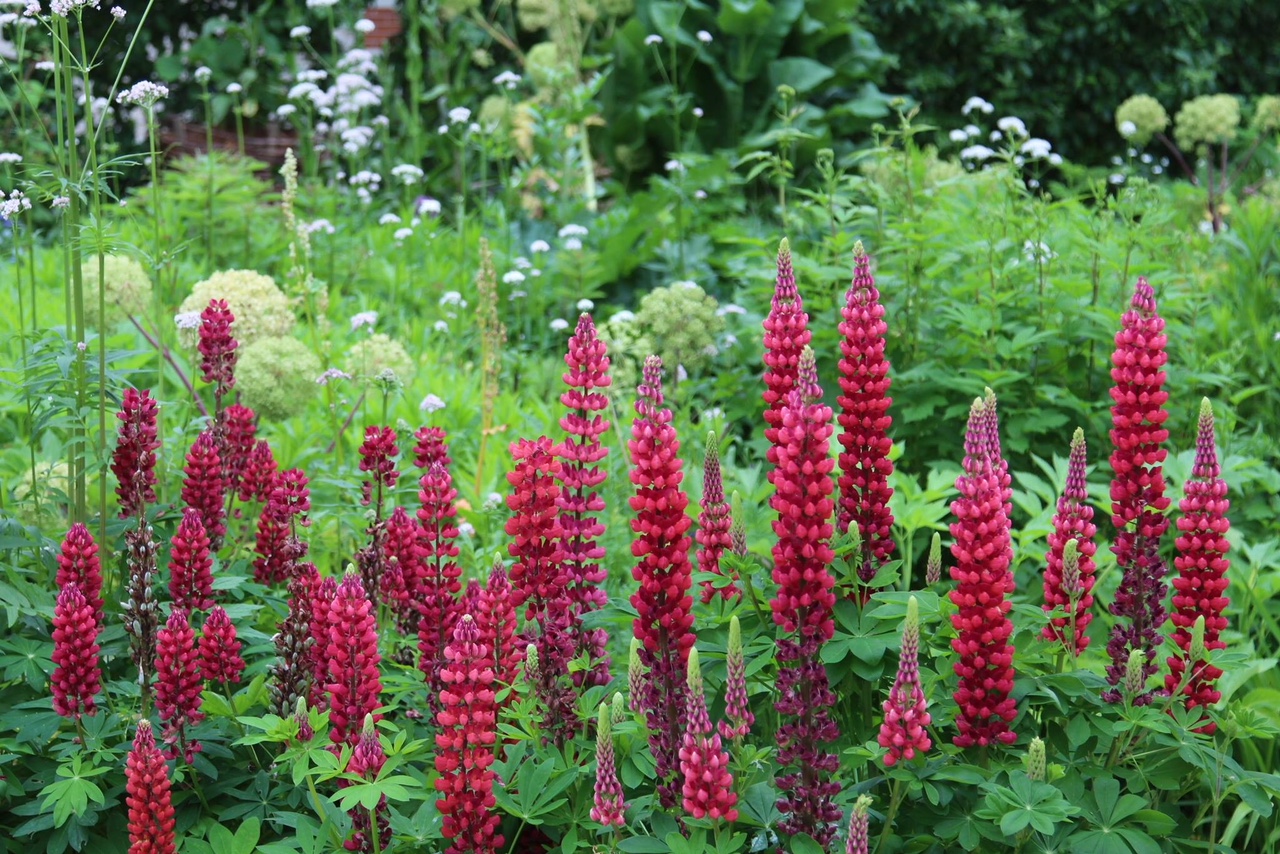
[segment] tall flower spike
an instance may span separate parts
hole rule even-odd
[[[344,844],[345,850],[366,853],[387,850],[390,839],[390,821],[387,812],[387,799],[383,795],[374,808],[372,821],[368,810],[359,805],[350,810],[353,826],[353,835]],[[367,782],[375,781],[385,765],[386,757],[377,733],[372,715],[365,715],[359,738],[346,768],[346,773]]]
[[[721,734],[726,740],[743,738],[748,734],[755,719],[750,707],[747,693],[745,660],[739,618],[735,615],[731,616],[726,658],[725,711],[727,721],[720,721],[718,727]]]
[[[238,486],[238,497],[241,502],[252,502],[263,504],[268,500],[274,483],[278,467],[269,443],[264,439],[259,439],[254,445],[242,470]]]
[[[322,653],[315,651],[318,645],[312,634],[314,621],[313,578],[307,574],[299,574],[289,581],[289,604],[285,619],[278,627],[274,640],[276,659],[270,667],[269,689],[271,700],[268,708],[281,717],[287,717],[296,707],[298,700],[307,698],[315,682],[320,682],[316,660]]]
[[[230,330],[236,319],[225,300],[212,299],[200,315],[201,321],[199,329],[198,351],[201,357],[200,369],[203,382],[215,384],[215,396],[219,404],[235,385],[234,371],[237,358],[238,343]]]
[[[959,658],[953,666],[960,679],[954,696],[959,707],[955,745],[962,747],[1013,743],[1017,737],[1008,727],[1018,711],[1010,695],[1014,680],[1012,636],[1013,626],[1008,614],[1013,604],[1007,598],[1014,590],[1010,525],[1005,513],[1001,482],[987,431],[989,415],[986,402],[979,397],[972,404],[965,441],[964,471],[955,483],[961,496],[950,506],[956,519],[950,529],[954,542],[951,548],[956,564],[950,572],[957,585],[949,596],[958,609],[951,619],[958,636],[951,643]]]
[[[461,568],[457,562],[459,551],[455,501],[457,494],[450,471],[448,451],[443,430],[438,428],[424,428],[417,433],[419,443],[415,451],[416,462],[426,468],[419,480],[421,508],[416,512],[422,527],[422,574],[405,576],[411,602],[419,609],[419,630],[420,666],[431,685],[444,660],[443,654],[456,620]]]
[[[256,415],[251,408],[238,404],[234,404],[224,409],[223,418],[225,427],[222,446],[223,467],[229,501],[239,492],[249,462],[255,448],[256,434]]]
[[[150,392],[129,388],[124,391],[121,409],[117,416],[120,422],[117,444],[110,467],[117,480],[116,492],[119,500],[121,518],[142,517],[147,504],[156,502],[155,485],[156,452],[160,445],[157,432],[158,403],[150,396]]]
[[[1012,510],[1012,496],[1011,477],[1009,473],[1007,461],[1003,458],[999,433],[999,421],[996,394],[989,386],[984,389],[984,402],[986,409],[983,428],[988,454],[992,461],[992,465],[1000,487],[1000,494],[1006,516],[1011,518]]]
[[[370,425],[366,428],[364,441],[359,448],[360,457],[359,470],[368,476],[362,483],[362,505],[375,504],[375,511],[380,517],[384,493],[393,489],[398,479],[395,458],[398,454],[397,437],[393,428]]]
[[[442,796],[436,804],[443,818],[442,835],[451,842],[445,854],[495,854],[506,841],[499,832],[500,816],[493,811],[497,801],[492,792],[495,775],[491,768],[496,741],[496,709],[490,651],[480,638],[480,632],[471,615],[465,614],[459,618],[445,653],[446,663],[441,674],[442,686],[437,724],[435,768],[439,774],[434,786]]]
[[[158,632],[156,707],[161,719],[169,724],[166,740],[175,739],[184,751],[184,759],[189,765],[201,745],[186,738],[186,728],[202,721],[206,715],[201,711],[202,699],[202,683],[194,633],[190,625],[188,614],[183,609],[175,607],[171,611],[165,627]]]
[[[626,804],[623,789],[617,775],[616,759],[611,728],[611,716],[608,703],[601,703],[598,710],[597,723],[597,764],[594,791],[594,804],[590,812],[590,818],[607,828],[625,826]]]
[[[399,631],[405,635],[416,635],[419,627],[420,614],[419,607],[410,591],[412,585],[415,593],[421,588],[419,582],[427,573],[422,560],[424,532],[419,522],[402,506],[397,506],[387,520],[385,528],[384,553],[385,569],[382,579],[382,599],[393,609]]]
[[[686,726],[679,753],[683,782],[682,792],[684,810],[695,819],[723,820],[731,823],[738,819],[737,796],[733,788],[733,777],[729,771],[730,757],[722,748],[720,735],[713,732],[707,709],[697,650],[690,650],[687,679],[688,683]]]
[[[708,433],[703,474],[703,494],[696,540],[700,547],[696,555],[699,571],[721,575],[720,562],[723,553],[732,548],[731,528],[733,524],[730,506],[725,500],[723,484],[715,433]],[[707,604],[717,595],[727,600],[741,596],[736,571],[730,581],[719,586],[713,581],[702,582],[702,601]]]
[[[888,505],[893,492],[887,483],[894,469],[889,454],[893,445],[887,431],[893,422],[887,411],[893,400],[888,396],[890,363],[885,356],[885,310],[870,270],[870,260],[860,240],[854,245],[855,273],[842,310],[840,377],[840,408],[839,503],[837,529],[842,532],[855,525],[863,546],[857,558],[857,570],[862,582],[870,581],[881,565],[890,559],[895,546],[892,536],[893,516]]]
[[[136,736],[126,761],[126,784],[130,854],[176,854],[175,827],[175,815],[171,800],[171,786],[166,760],[156,745],[150,721],[144,718],[138,723]]]
[[[1065,490],[1059,499],[1048,540],[1050,549],[1046,556],[1047,565],[1044,580],[1044,612],[1065,611],[1066,616],[1054,616],[1041,632],[1044,640],[1057,641],[1073,651],[1076,657],[1085,651],[1090,641],[1086,631],[1092,620],[1095,542],[1096,526],[1092,521],[1094,509],[1087,504],[1086,467],[1086,449],[1083,430],[1077,428],[1072,439]],[[1075,542],[1071,584],[1067,583],[1065,565],[1068,542]]]
[[[846,848],[847,854],[869,854],[869,814],[871,802],[871,797],[862,794],[855,803],[851,814]]]
[[[241,654],[242,646],[237,637],[235,626],[221,606],[214,606],[206,619],[198,645],[202,678],[208,683],[219,683],[224,686],[239,682],[246,665]]]
[[[54,611],[52,636],[54,643],[52,658],[55,667],[51,680],[54,712],[77,721],[82,714],[94,715],[96,711],[95,698],[101,689],[98,636],[99,628],[92,606],[87,602],[77,583],[73,580],[60,588]]]
[[[328,656],[330,611],[337,596],[339,581],[333,575],[319,579],[318,574],[305,585],[300,579],[290,582],[290,590],[297,589],[300,595],[306,594],[305,604],[299,600],[299,608],[305,608],[304,613],[308,621],[308,644],[304,647],[310,667],[309,691],[304,693],[310,700],[312,706],[327,706],[326,685],[328,678]]]
[[[764,371],[765,434],[771,446],[768,452],[769,462],[775,462],[777,437],[781,422],[781,410],[786,404],[787,395],[794,385],[797,377],[801,353],[812,337],[808,325],[808,316],[797,288],[793,270],[789,241],[783,237],[778,249],[776,286],[769,313],[764,322]]]
[[[941,538],[939,533],[935,532],[932,536],[927,560],[925,581],[928,586],[938,585],[941,579],[942,558],[941,547]]]
[[[785,634],[777,643],[779,697],[775,706],[782,722],[777,731],[778,762],[786,771],[778,777],[780,829],[791,835],[807,833],[826,848],[833,842],[841,810],[833,801],[841,788],[835,777],[840,762],[828,745],[840,735],[829,713],[835,702],[821,657],[821,647],[834,634],[834,581],[828,568],[835,557],[830,545],[834,507],[830,439],[833,431],[831,409],[821,403],[812,349],[806,347],[801,355],[795,387],[790,390],[779,416],[770,481],[776,486],[770,505],[776,511],[773,579],[779,586],[771,605],[774,620]]]
[[[182,519],[171,542],[169,591],[174,607],[189,611],[205,611],[213,606],[213,595],[212,558],[209,551],[210,543],[199,511],[189,507],[184,509]]]
[[[915,596],[910,596],[903,626],[903,637],[898,672],[888,698],[883,705],[885,717],[878,738],[879,744],[888,751],[883,761],[886,767],[891,767],[902,759],[912,760],[918,751],[921,755],[927,753],[932,744],[926,730],[931,722],[927,701],[921,687],[918,660],[920,637],[918,603]]]
[[[1210,402],[1204,398],[1200,409],[1194,465],[1191,478],[1184,483],[1185,495],[1179,506],[1181,516],[1178,520],[1177,555],[1174,562],[1178,574],[1173,580],[1173,639],[1181,652],[1168,659],[1170,670],[1166,677],[1166,689],[1171,695],[1180,690],[1188,709],[1213,705],[1221,699],[1221,693],[1215,685],[1223,670],[1204,661],[1206,651],[1226,649],[1221,633],[1226,629],[1228,550],[1227,534],[1229,529],[1227,486],[1222,479],[1215,446],[1214,416]],[[1199,730],[1210,734],[1216,730],[1215,724],[1208,722]]]
[[[603,585],[608,574],[600,562],[606,554],[598,539],[606,532],[601,517],[607,505],[598,491],[608,474],[601,464],[609,452],[599,439],[611,426],[602,414],[608,407],[607,389],[613,384],[608,372],[610,363],[605,342],[599,338],[590,314],[582,313],[564,358],[568,369],[563,378],[568,388],[559,398],[568,411],[559,421],[568,438],[560,445],[563,462],[560,473],[561,491],[558,499],[570,603],[571,629],[577,654],[587,653],[593,663],[591,669],[572,675],[577,685],[607,685],[611,677],[607,647],[608,633],[604,628],[588,629],[581,625],[581,615],[602,608],[608,601]]]
[[[639,586],[630,599],[638,614],[634,622],[635,636],[643,643],[638,657],[648,670],[640,703],[648,720],[650,745],[656,765],[659,799],[665,808],[674,809],[680,795],[678,755],[686,690],[685,665],[694,642],[688,532],[691,522],[685,511],[689,500],[680,487],[683,475],[671,410],[663,407],[662,362],[652,355],[645,360],[629,447],[632,466],[631,479],[637,490],[629,504],[635,515],[630,524],[636,536],[631,552],[638,561],[632,572]]]
[[[359,727],[366,716],[382,705],[380,697],[382,692],[376,618],[358,575],[349,569],[343,581],[339,586],[328,615],[327,681],[326,688],[330,697],[330,740],[335,744],[355,744],[359,736]]]
[[[137,668],[144,709],[149,708],[151,687],[155,671],[157,635],[159,623],[159,607],[154,595],[154,586],[157,569],[157,548],[151,526],[145,522],[125,532],[125,553],[127,572],[126,590],[127,598],[123,605],[122,615],[126,633],[129,637],[132,662]]]
[[[1110,609],[1117,618],[1107,649],[1113,663],[1107,667],[1108,682],[1114,687],[1103,696],[1109,702],[1121,702],[1120,683],[1124,680],[1130,651],[1141,650],[1145,657],[1143,683],[1159,669],[1155,659],[1167,613],[1164,607],[1166,566],[1158,551],[1169,522],[1164,514],[1171,501],[1166,495],[1162,468],[1167,452],[1162,446],[1168,439],[1164,365],[1167,361],[1165,323],[1158,313],[1154,292],[1145,278],[1139,278],[1129,311],[1124,314],[1112,360],[1112,466],[1114,475],[1111,486],[1112,520],[1117,532],[1112,550],[1123,575]],[[1151,702],[1153,695],[1145,694],[1135,700],[1140,706]]]
[[[102,573],[98,547],[87,527],[81,523],[74,523],[63,540],[57,559],[56,585],[60,590],[72,583],[76,583],[93,613],[94,621],[100,629],[103,625],[103,602],[101,598]]]
[[[181,492],[182,501],[189,507],[198,511],[214,552],[218,550],[226,533],[224,500],[226,489],[217,442],[211,430],[207,429],[199,434],[187,455],[184,470],[185,475]]]

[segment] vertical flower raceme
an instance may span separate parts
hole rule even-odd
[[[242,646],[237,637],[235,626],[221,606],[214,606],[205,621],[198,645],[201,667],[201,676],[206,682],[227,685],[238,683],[245,668],[245,663],[241,654]]]
[[[309,526],[307,515],[310,509],[309,480],[301,470],[296,468],[277,473],[272,483],[267,500],[260,517],[256,546],[257,557],[254,562],[255,580],[265,584],[278,583],[293,576],[307,552],[307,545],[299,536],[299,527]]]
[[[151,526],[144,521],[137,527],[125,532],[125,554],[127,571],[126,588],[127,597],[122,607],[125,630],[130,639],[131,658],[137,668],[144,709],[149,707],[151,690],[155,669],[157,634],[159,623],[159,607],[154,595],[154,586],[157,569],[157,548]]]
[[[314,577],[306,573],[300,573],[289,580],[289,601],[287,614],[278,627],[274,640],[276,659],[269,669],[270,709],[282,718],[293,713],[299,698],[306,699],[316,681],[315,641],[312,635]]]
[[[353,835],[343,844],[346,850],[370,854],[386,850],[390,841],[390,823],[387,811],[387,800],[384,795],[377,803],[370,817],[370,811],[358,806],[352,809]],[[359,739],[348,762],[346,773],[366,782],[375,781],[385,765],[386,757],[377,733],[372,715],[365,715]]]
[[[337,595],[339,581],[334,576],[327,576],[322,579],[317,575],[307,587],[308,594],[309,640],[307,654],[311,669],[309,698],[313,706],[328,705],[324,689],[328,679],[328,645],[330,612]]]
[[[1078,656],[1087,648],[1090,640],[1085,632],[1092,621],[1095,541],[1096,525],[1092,522],[1093,510],[1088,504],[1086,481],[1086,448],[1083,431],[1078,428],[1072,438],[1065,491],[1059,499],[1048,540],[1050,549],[1046,556],[1047,565],[1044,580],[1044,612],[1065,611],[1065,616],[1054,616],[1041,632],[1044,640],[1057,641]],[[1075,541],[1075,568],[1069,573],[1064,570],[1068,541]]]
[[[834,581],[828,568],[835,556],[831,548],[834,485],[831,476],[834,462],[829,453],[832,411],[822,404],[813,351],[805,346],[797,368],[796,379],[779,414],[773,458],[775,466],[768,476],[776,489],[770,504],[776,512],[773,579],[780,586],[771,606],[774,620],[786,635],[777,641],[779,699],[775,705],[782,721],[778,730],[778,761],[786,770],[777,780],[783,793],[777,805],[784,816],[778,827],[788,834],[807,833],[825,847],[834,839],[840,811],[833,801],[840,788],[834,776],[840,762],[827,746],[839,736],[829,711],[836,702],[820,657],[821,646],[833,635]]]
[[[336,744],[355,744],[365,715],[373,713],[381,704],[381,681],[376,618],[358,575],[349,570],[339,587],[328,614],[328,646],[326,653],[328,664],[326,688],[330,698],[330,740]]]
[[[419,627],[420,612],[418,603],[413,600],[410,590],[411,579],[416,580],[426,575],[422,561],[423,547],[423,530],[419,522],[403,507],[398,506],[393,510],[386,523],[386,534],[383,546],[386,566],[382,580],[382,598],[395,614],[397,625],[401,633],[407,635],[416,635]]]
[[[1213,705],[1222,697],[1215,685],[1223,670],[1204,661],[1204,652],[1227,648],[1220,634],[1228,626],[1224,612],[1230,600],[1226,597],[1229,543],[1226,536],[1229,529],[1227,487],[1222,479],[1215,446],[1214,416],[1210,403],[1205,398],[1200,409],[1194,468],[1184,486],[1185,496],[1180,503],[1181,516],[1178,520],[1177,555],[1174,562],[1178,574],[1173,580],[1173,638],[1181,652],[1168,659],[1170,670],[1166,677],[1166,690],[1172,695],[1182,692],[1188,709]],[[1202,621],[1200,644],[1194,636],[1197,620]],[[1209,721],[1200,731],[1213,733],[1217,726]]]
[[[890,365],[885,356],[885,310],[870,270],[870,260],[860,241],[855,246],[855,274],[842,311],[840,377],[840,432],[838,530],[843,532],[855,525],[863,547],[856,557],[858,576],[868,583],[894,550],[892,535],[893,516],[888,506],[892,491],[887,482],[894,469],[889,457],[892,444],[887,432],[893,421],[887,412],[892,401],[888,394],[891,384]]]
[[[932,536],[926,566],[925,582],[928,587],[938,584],[941,579],[942,560],[941,543],[941,537],[936,531]]]
[[[688,662],[688,683],[686,725],[679,753],[683,781],[682,792],[684,810],[695,819],[707,818],[732,822],[738,819],[737,795],[733,787],[733,777],[729,771],[730,757],[722,747],[720,734],[714,733],[708,714],[698,656],[696,648],[690,651]]]
[[[176,854],[174,809],[171,802],[171,786],[166,760],[156,744],[150,721],[144,718],[138,724],[136,736],[126,761],[126,784],[130,854]]]
[[[611,384],[607,347],[598,334],[589,314],[583,313],[569,342],[565,360],[569,370],[562,377],[569,388],[559,398],[568,411],[559,421],[568,438],[559,448],[563,463],[560,470],[559,520],[563,533],[564,565],[567,574],[572,636],[577,654],[586,653],[593,662],[591,669],[574,674],[574,682],[606,686],[610,680],[607,630],[582,627],[581,616],[604,606],[608,598],[603,586],[607,574],[601,562],[606,553],[598,541],[606,529],[600,518],[606,503],[597,491],[606,478],[606,471],[600,464],[609,452],[599,439],[611,426],[602,413],[608,406],[607,390]]]
[[[213,595],[212,558],[210,554],[210,544],[200,512],[193,508],[184,508],[182,519],[171,542],[169,591],[174,607],[188,611],[205,611],[213,606]]]
[[[764,321],[764,382],[766,387],[764,393],[766,429],[765,434],[771,446],[767,455],[771,463],[775,462],[777,438],[781,423],[781,410],[786,405],[787,397],[797,380],[801,353],[811,340],[812,334],[808,327],[808,317],[796,285],[789,242],[783,237],[778,249],[776,285],[769,314]]]
[[[955,743],[961,747],[1012,743],[1017,737],[1008,727],[1018,711],[1010,695],[1014,680],[1012,637],[1013,627],[1008,615],[1013,603],[1007,598],[1014,590],[1010,523],[1005,513],[999,471],[988,427],[989,409],[984,399],[976,398],[972,406],[965,441],[964,471],[955,483],[961,496],[950,507],[957,520],[949,527],[955,542],[951,548],[956,564],[950,572],[957,585],[949,596],[959,611],[951,617],[957,636],[951,643],[959,658],[953,667],[960,678],[955,697],[959,710]]]
[[[625,826],[626,803],[622,787],[617,775],[616,758],[612,734],[610,709],[607,703],[601,703],[598,710],[597,723],[597,764],[594,791],[594,804],[590,812],[590,818],[607,828]]]
[[[216,411],[221,415],[223,400],[235,384],[235,368],[238,343],[231,333],[235,318],[226,301],[213,298],[200,314],[198,349],[201,358],[200,367],[202,380],[215,386]]]
[[[442,796],[436,804],[443,817],[443,835],[451,843],[445,854],[495,854],[506,840],[498,832],[501,817],[493,811],[497,801],[492,792],[495,775],[492,769],[496,739],[496,713],[491,652],[480,638],[479,629],[471,615],[463,614],[458,620],[445,653],[446,663],[441,674],[441,708],[436,718],[439,730],[436,736],[436,789]]]
[[[187,611],[174,606],[163,629],[158,632],[156,707],[161,719],[169,725],[166,735],[166,741],[175,739],[182,750],[184,759],[189,765],[200,748],[199,742],[188,741],[185,729],[200,722],[205,716],[201,710],[202,700],[202,682],[194,632],[191,628]]]
[[[367,505],[374,504],[376,513],[380,519],[384,490],[393,490],[398,479],[398,472],[395,465],[395,458],[398,453],[396,432],[391,427],[370,426],[366,428],[364,441],[359,449],[360,457],[359,470],[368,476],[362,483],[362,504]]]
[[[414,458],[414,464],[425,471],[434,463],[438,462],[448,468],[452,462],[448,448],[446,431],[442,427],[434,426],[423,426],[414,433],[415,445],[413,450]]]
[[[1146,657],[1144,677],[1149,678],[1159,669],[1155,659],[1167,613],[1164,606],[1166,566],[1158,551],[1169,522],[1164,514],[1171,501],[1166,495],[1162,467],[1167,453],[1162,445],[1168,439],[1164,364],[1167,360],[1165,324],[1158,312],[1153,289],[1144,278],[1139,278],[1129,310],[1124,314],[1112,359],[1112,466],[1114,474],[1111,486],[1112,519],[1117,535],[1112,549],[1123,575],[1110,609],[1118,617],[1107,648],[1112,660],[1107,670],[1108,682],[1114,687],[1103,696],[1111,703],[1123,699],[1118,687],[1124,679],[1130,651],[1140,649]],[[1145,694],[1137,699],[1139,706],[1150,702],[1153,695]]]
[[[749,704],[746,682],[746,666],[741,637],[740,621],[736,615],[731,617],[726,658],[725,711],[727,721],[720,721],[718,727],[721,734],[726,740],[743,738],[748,734],[755,719]]]
[[[982,429],[988,448],[988,455],[991,459],[994,472],[1000,489],[1000,496],[1006,517],[1012,518],[1012,479],[1008,470],[1008,463],[1003,457],[999,432],[999,422],[996,395],[990,387],[985,387],[984,394],[985,415]]]
[[[77,584],[81,593],[92,610],[95,622],[99,628],[103,628],[102,573],[99,549],[88,528],[83,523],[74,523],[62,543],[57,559],[56,585],[60,590],[72,583]]]
[[[504,687],[514,684],[521,654],[516,645],[517,616],[514,596],[507,572],[500,558],[496,558],[485,586],[478,590],[476,611],[467,609],[467,613],[475,613],[482,639],[491,652],[494,662],[495,686]]]
[[[459,554],[456,499],[457,495],[449,468],[450,460],[443,430],[436,428],[422,428],[417,435],[419,441],[414,457],[425,470],[419,481],[418,497],[421,505],[416,514],[423,530],[422,541],[421,574],[406,575],[406,585],[411,600],[419,610],[419,648],[421,652],[420,665],[430,681],[443,662],[443,652],[451,636],[456,614],[456,601],[461,588],[461,566],[456,562]]]
[[[918,661],[920,638],[918,604],[915,596],[910,596],[905,618],[898,672],[888,698],[883,705],[885,717],[878,738],[879,744],[888,751],[884,759],[885,767],[891,767],[902,759],[911,760],[917,753],[926,754],[932,743],[925,729],[931,722],[927,702],[921,686]]]
[[[256,441],[244,465],[238,484],[238,497],[240,501],[264,504],[269,498],[279,468],[269,444],[264,438]]]
[[[158,403],[148,392],[130,388],[124,391],[121,409],[117,416],[120,421],[117,443],[110,468],[117,480],[116,490],[122,518],[143,517],[146,504],[156,502],[155,485],[156,452],[160,445],[157,432]]]
[[[696,539],[700,547],[696,555],[699,571],[721,575],[720,560],[724,552],[732,548],[732,513],[725,497],[715,434],[711,432],[708,437],[704,465],[703,495]],[[703,581],[702,599],[705,604],[717,595],[725,599],[737,598],[741,595],[736,571],[731,581],[720,586],[710,581]]]
[[[846,850],[847,854],[869,854],[869,815],[871,799],[868,795],[861,795],[855,803],[851,813]]]
[[[232,404],[223,411],[224,425],[222,451],[223,470],[229,499],[235,497],[240,490],[251,457],[255,448],[256,434],[256,415],[252,409],[240,404]]]
[[[51,680],[54,712],[77,721],[82,714],[94,715],[96,711],[95,698],[101,689],[98,636],[100,628],[92,606],[86,599],[75,580],[61,586],[55,604],[52,635],[54,643],[52,658],[55,667]]]
[[[199,512],[214,553],[218,550],[226,533],[224,500],[226,487],[217,442],[212,432],[207,429],[200,433],[187,455],[184,470],[185,475],[181,492],[182,502]]]
[[[688,529],[692,523],[685,511],[689,500],[681,488],[683,473],[671,409],[663,407],[662,366],[660,358],[651,355],[645,361],[629,448],[632,466],[631,479],[637,492],[629,501],[635,515],[630,524],[636,537],[631,550],[638,562],[632,573],[639,586],[630,601],[639,614],[634,622],[634,633],[641,643],[640,660],[648,669],[640,702],[648,720],[650,745],[656,765],[659,799],[666,808],[673,809],[679,800],[678,753],[687,686],[685,672],[688,654],[694,643]]]

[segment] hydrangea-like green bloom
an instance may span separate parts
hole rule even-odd
[[[296,319],[288,297],[281,291],[272,278],[250,270],[228,270],[218,272],[193,286],[191,294],[180,306],[179,315],[203,312],[211,299],[225,299],[236,319],[232,328],[234,337],[243,347],[264,338],[280,338],[290,335],[295,325]],[[184,346],[194,347],[198,337],[198,324],[190,328],[180,324],[180,339]]]
[[[1153,97],[1143,94],[1130,96],[1115,111],[1115,121],[1118,132],[1127,140],[1136,145],[1146,145],[1155,134],[1163,132],[1169,126],[1169,116],[1164,107]]]
[[[1262,133],[1270,133],[1280,130],[1280,96],[1274,95],[1264,95],[1257,100],[1250,126],[1252,130]]]
[[[1224,94],[1198,97],[1184,103],[1175,118],[1175,139],[1180,148],[1191,150],[1210,145],[1229,143],[1235,139],[1241,120],[1240,102],[1233,96]]]
[[[707,364],[716,354],[715,336],[725,328],[724,319],[717,315],[718,302],[696,284],[688,281],[653,290],[642,298],[636,321],[658,347],[656,352],[673,373],[679,365],[691,372]]]
[[[507,98],[500,95],[490,95],[483,100],[478,112],[477,120],[482,129],[488,132],[509,128],[509,116],[511,112],[511,103]]]
[[[516,0],[517,19],[522,29],[531,32],[547,28],[553,22],[556,11],[556,0]],[[525,68],[529,67],[528,61]]]
[[[543,42],[533,46],[527,53],[525,68],[529,78],[539,90],[550,89],[571,71],[563,59],[557,46],[551,42]]]
[[[236,389],[240,395],[240,402],[268,420],[285,420],[302,411],[318,388],[316,381],[322,370],[320,359],[305,345],[293,337],[268,337],[259,339],[240,349],[236,370]]]
[[[151,306],[153,285],[149,275],[140,263],[131,257],[120,255],[105,255],[103,261],[103,280],[106,308],[106,321],[110,323],[118,321],[128,315],[143,317]],[[90,325],[99,326],[99,272],[97,255],[84,257],[83,270],[86,320]]]
[[[626,310],[616,313],[606,322],[597,327],[599,337],[607,344],[612,382],[607,391],[613,398],[628,399],[634,396],[645,358],[655,352],[653,342],[639,325],[633,312]]]
[[[406,383],[411,380],[416,370],[415,362],[402,345],[385,334],[376,333],[358,342],[348,350],[345,362],[347,372],[358,381],[368,384],[385,372],[390,371],[400,381]]]
[[[601,11],[605,14],[610,16],[623,17],[631,14],[634,10],[634,0],[600,0],[599,6]]]

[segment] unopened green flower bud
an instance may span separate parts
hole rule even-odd
[[[1026,773],[1032,781],[1043,782],[1046,778],[1046,756],[1045,743],[1038,737],[1034,737],[1030,743],[1026,757]]]
[[[931,585],[939,583],[941,579],[942,556],[940,534],[935,532],[932,537],[926,567],[926,584]]]
[[[598,706],[597,725],[597,750],[602,752],[610,741],[612,737],[611,728],[611,715],[609,705],[603,702]]]
[[[1189,649],[1189,655],[1191,663],[1204,662],[1207,658],[1207,650],[1205,644],[1205,617],[1201,615],[1196,618],[1191,630],[1191,637]]]
[[[636,714],[641,714],[643,710],[642,700],[644,673],[644,667],[639,654],[641,643],[638,638],[633,637],[630,644],[628,668],[628,690],[631,710]]]
[[[690,648],[687,665],[687,680],[690,691],[695,694],[704,694],[703,679],[700,667],[699,653],[696,647]]]
[[[1117,131],[1128,141],[1139,146],[1144,145],[1150,141],[1153,136],[1164,131],[1169,126],[1169,117],[1167,112],[1157,100],[1149,95],[1141,94],[1129,97],[1116,109],[1115,120]]]
[[[537,647],[531,643],[526,646],[525,677],[527,682],[531,683],[537,681],[539,677],[539,656]]]
[[[624,721],[626,717],[626,705],[624,696],[621,691],[616,691],[613,696],[612,701],[612,719],[613,723],[620,723]]]
[[[1083,592],[1080,571],[1080,565],[1079,545],[1077,540],[1072,537],[1063,547],[1063,570],[1062,579],[1063,589],[1072,600],[1078,600]]]
[[[1132,699],[1138,697],[1144,692],[1146,680],[1144,672],[1146,661],[1146,653],[1140,649],[1135,649],[1130,652],[1126,665],[1124,680],[1124,689],[1127,696]]]
[[[1210,145],[1228,144],[1235,139],[1241,120],[1240,102],[1232,95],[1221,94],[1194,98],[1183,104],[1175,119],[1175,138],[1180,148],[1191,150]]]

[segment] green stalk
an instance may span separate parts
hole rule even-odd
[[[164,290],[161,276],[163,267],[161,262],[163,221],[158,176],[158,150],[156,142],[158,133],[153,103],[147,110],[153,216],[154,226],[152,256],[153,288],[153,306],[157,352],[156,397],[163,402],[165,398],[165,381],[164,359],[165,355]],[[156,420],[157,435],[161,438],[156,452],[157,469],[163,473],[165,452],[163,423],[164,415],[164,405],[157,407]],[[157,479],[157,501],[163,503],[167,478],[162,474]]]

